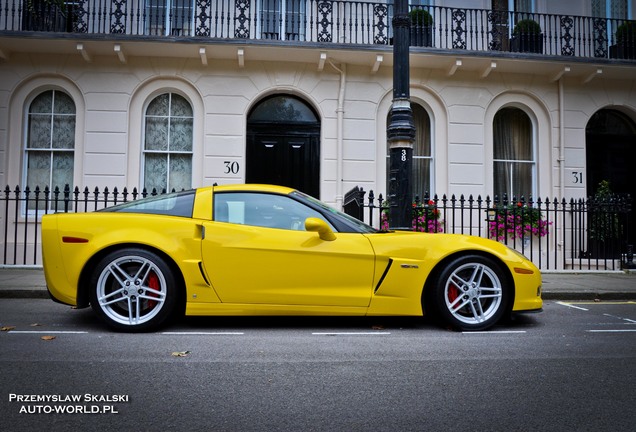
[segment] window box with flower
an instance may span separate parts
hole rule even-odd
[[[508,238],[513,239],[520,239],[527,241],[531,236],[544,237],[549,233],[549,226],[553,223],[544,219],[541,211],[537,208],[521,202],[517,202],[509,205],[494,208],[492,219],[488,221],[489,237],[501,242],[505,242]]]
[[[412,205],[412,224],[411,229],[415,231],[433,233],[439,233],[444,232],[444,221],[440,219],[441,214],[434,200],[426,200],[422,203],[417,200]],[[389,219],[388,215],[389,211],[389,204],[387,200],[384,205],[381,215],[381,230],[385,231],[389,231]]]

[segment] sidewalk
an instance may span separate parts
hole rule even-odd
[[[553,272],[546,272],[542,273],[543,283],[543,299],[548,300],[636,300],[636,272],[627,273],[621,272],[584,273],[570,272],[557,273]],[[42,269],[36,268],[22,268],[0,267],[0,298],[49,298]]]

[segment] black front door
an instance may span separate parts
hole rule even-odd
[[[610,109],[604,109],[595,114],[587,125],[586,136],[587,190],[590,196],[596,195],[600,182],[604,180],[609,181],[611,192],[624,196],[629,195],[632,200],[632,209],[636,192],[636,177],[633,170],[636,165],[636,125],[631,119],[621,112]],[[636,245],[636,211],[632,210],[629,215],[629,232],[623,234],[623,244]]]
[[[282,135],[263,133],[256,133],[248,135],[247,156],[248,163],[246,179],[247,183],[258,183],[275,184],[294,188],[313,196],[319,198],[319,166],[318,137],[312,134],[296,134]]]
[[[305,101],[290,95],[276,95],[264,99],[253,108],[248,116],[246,154],[246,183],[256,183],[275,184],[294,188],[320,199],[320,123],[317,114]]]

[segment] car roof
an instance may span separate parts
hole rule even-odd
[[[245,191],[260,192],[270,192],[282,194],[289,194],[295,191],[295,189],[283,186],[262,184],[230,184],[226,185],[213,186],[213,192]]]

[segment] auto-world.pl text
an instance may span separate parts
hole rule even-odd
[[[88,393],[84,394],[70,394],[66,395],[56,394],[21,394],[9,393],[9,403],[15,403],[22,404],[19,409],[19,413],[28,414],[115,414],[119,413],[118,408],[113,404],[125,403],[129,402],[129,396],[116,394],[108,395],[92,394]]]

